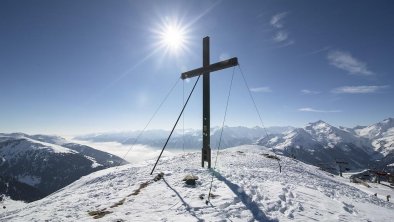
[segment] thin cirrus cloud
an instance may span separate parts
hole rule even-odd
[[[282,42],[288,39],[288,33],[285,31],[278,31],[273,38],[274,41],[277,42]]]
[[[250,88],[251,93],[252,92],[255,92],[260,93],[258,92],[265,93],[272,92],[271,88],[269,87],[256,87],[254,88]]]
[[[271,17],[270,24],[276,30],[275,34],[272,38],[272,39],[275,43],[282,44],[278,46],[281,47],[283,47],[288,46],[294,44],[294,40],[288,38],[290,37],[288,31],[287,32],[284,28],[284,20],[288,14],[288,12],[282,12],[277,14],[276,14]]]
[[[372,85],[368,86],[345,86],[336,88],[331,91],[332,93],[341,94],[363,94],[372,93],[376,93],[380,91],[389,87],[388,85],[377,86],[375,85]]]
[[[305,95],[313,95],[320,94],[320,92],[319,91],[315,91],[306,89],[302,89],[304,90],[301,90],[301,93]]]
[[[275,15],[271,18],[270,23],[273,27],[278,28],[282,28],[283,26],[283,20],[287,15],[289,13],[285,12],[281,12],[283,13],[279,13]]]
[[[367,68],[367,64],[357,59],[347,52],[337,50],[335,51],[331,51],[327,54],[327,58],[330,64],[338,68],[346,71],[350,73],[350,74],[359,75],[373,75],[374,73]]]
[[[307,112],[322,113],[334,113],[343,112],[339,110],[321,110],[308,107],[304,107],[306,108],[299,108],[298,111],[303,112]]]

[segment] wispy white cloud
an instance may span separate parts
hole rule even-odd
[[[359,60],[353,57],[350,53],[342,51],[330,51],[327,55],[327,60],[328,58],[330,64],[338,68],[346,71],[350,73],[350,74],[361,75],[373,75],[374,73],[368,69],[366,63],[362,62]]]
[[[377,85],[373,85],[369,86],[345,86],[336,88],[330,91],[333,93],[342,94],[340,93],[355,94],[362,94],[371,93],[375,93],[381,90],[385,89],[389,87],[388,85],[376,86]]]
[[[254,88],[250,88],[250,91],[255,92],[261,92],[266,93],[271,92],[273,91],[269,88],[271,87],[258,87]]]
[[[299,108],[298,111],[303,112],[308,112],[323,113],[334,113],[343,112],[339,110],[320,110],[308,107],[304,107],[306,108]]]
[[[295,43],[295,41],[293,40],[289,40],[287,41],[286,41],[276,47],[277,48],[281,48],[289,46]]]
[[[327,51],[331,49],[331,46],[325,46],[325,47],[315,50],[309,52],[302,55],[300,56],[308,56],[317,54]]]
[[[301,93],[307,95],[311,95],[320,94],[320,92],[319,91],[315,91],[306,89],[301,90]]]
[[[281,44],[277,47],[281,47],[280,48],[288,46],[294,44],[294,40],[290,39],[289,33],[285,30],[284,29],[284,23],[283,21],[286,16],[287,16],[288,12],[283,12],[273,15],[270,21],[270,25],[276,30],[275,34],[272,38],[272,40],[276,43]]]
[[[282,42],[288,39],[288,33],[285,31],[278,31],[273,38],[274,41],[277,42]]]
[[[271,18],[270,23],[271,25],[276,28],[282,28],[283,26],[283,20],[287,15],[289,13],[285,12],[280,13],[276,14]]]

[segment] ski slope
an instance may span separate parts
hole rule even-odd
[[[155,160],[102,170],[83,177],[66,187],[41,200],[30,203],[9,211],[0,211],[0,221],[162,221],[391,221],[394,217],[394,205],[358,188],[358,184],[353,185],[343,179],[324,172],[313,166],[281,156],[282,173],[279,173],[278,161],[266,157],[261,154],[271,153],[260,146],[241,146],[220,151],[212,188],[213,195],[208,206],[205,202],[210,186],[212,171],[200,167],[201,157],[199,152],[178,155],[161,159],[153,175],[149,175]],[[189,173],[199,177],[196,186],[185,185],[182,179]],[[111,212],[100,219],[95,219],[87,213],[98,209]],[[153,177],[161,172],[165,173],[163,179],[153,182]],[[213,152],[213,163],[215,159],[215,152]]]

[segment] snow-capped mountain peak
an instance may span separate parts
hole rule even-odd
[[[368,164],[375,152],[370,144],[368,146],[368,140],[353,134],[351,132],[340,129],[320,120],[316,122],[310,123],[303,128],[298,128],[281,135],[277,135],[273,138],[266,138],[260,139],[258,144],[272,148],[275,152],[289,156],[293,156],[309,164],[318,165],[324,163],[329,163],[332,167],[336,167],[336,159],[343,158],[349,162],[349,168],[355,168],[364,167]]]
[[[309,133],[311,135],[317,137],[318,140],[320,141],[324,141],[325,139],[334,140],[335,142],[339,142],[340,141],[340,137],[335,134],[339,133],[336,131],[336,128],[321,120],[318,121],[313,123],[311,123],[304,127],[305,131]]]
[[[392,128],[394,128],[394,119],[392,118],[388,118],[384,120],[375,124],[371,125],[367,127],[355,130],[355,132],[359,135],[363,137],[366,137],[370,139],[377,139],[383,137],[385,132],[386,132]]]

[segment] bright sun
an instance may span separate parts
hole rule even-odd
[[[160,47],[165,48],[167,52],[170,52],[178,54],[182,51],[187,49],[187,31],[180,23],[174,22],[165,22],[159,29],[158,33],[159,35],[159,43]]]
[[[171,48],[176,50],[177,49],[183,45],[185,39],[184,34],[181,29],[177,28],[179,27],[168,26],[170,27],[166,27],[166,29],[162,36],[162,39],[165,44]]]

